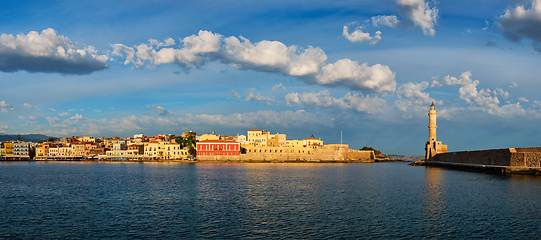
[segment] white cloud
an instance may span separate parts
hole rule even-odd
[[[35,120],[33,121],[37,120],[37,118],[32,116],[27,117],[31,120]]]
[[[355,29],[353,33],[350,34],[347,26],[343,26],[343,36],[348,40],[352,42],[362,43],[369,42],[370,45],[376,45],[383,41],[381,37],[381,32],[377,31],[374,36],[375,37],[371,37],[369,33],[362,32],[362,27],[359,27]]]
[[[70,114],[68,112],[64,112],[64,113],[57,114],[60,116],[66,116]]]
[[[101,113],[101,110],[93,110],[94,112]]]
[[[509,98],[509,93],[501,89],[497,88],[495,90],[485,89],[477,90],[478,80],[474,80],[471,78],[472,72],[468,71],[461,74],[459,78],[447,75],[441,80],[437,78],[433,80],[432,87],[437,86],[436,87],[444,85],[451,86],[460,86],[459,91],[459,97],[464,100],[469,104],[476,106],[493,113],[500,111],[498,95],[505,99]]]
[[[55,124],[56,122],[60,121],[60,118],[59,118],[55,116],[56,117],[46,117],[46,119],[49,123],[51,125]]]
[[[237,91],[233,90],[230,90],[230,93],[236,98],[234,99],[241,100],[241,98]]]
[[[160,106],[152,106],[151,109],[157,114],[161,116],[164,116],[173,115],[173,112],[167,110]]]
[[[70,117],[71,120],[77,120],[75,121],[79,120],[86,119],[86,117],[84,117],[81,115],[77,113],[75,116]]]
[[[151,45],[141,44],[134,48],[126,46],[122,44],[112,44],[113,50],[112,55],[125,57],[124,65],[125,64],[133,63],[137,68],[139,68],[146,64],[150,68],[154,68],[161,64],[177,64],[184,67],[191,67],[203,65],[211,54],[220,52],[221,46],[221,35],[201,30],[198,34],[187,37],[181,40],[183,47],[179,49],[173,48],[159,48],[163,46],[167,46],[172,42],[162,44],[151,41]]]
[[[275,100],[274,99],[270,97],[266,97],[262,96],[258,93],[257,95],[254,94],[256,90],[255,88],[251,88],[247,90],[246,89],[247,94],[246,99],[246,101],[259,101],[267,103],[265,104],[270,104],[270,102],[275,102]]]
[[[387,102],[381,98],[372,98],[365,96],[348,93],[343,97],[337,99],[330,96],[328,91],[324,90],[317,93],[316,92],[302,93],[289,93],[286,97],[287,105],[302,104],[309,106],[313,105],[326,108],[333,109],[337,108],[342,109],[350,109],[359,112],[365,112],[369,114],[374,114],[381,113]]]
[[[3,135],[4,131],[9,130],[13,130],[14,128],[10,126],[6,125],[0,125],[0,130],[3,130],[1,131],[0,132],[1,135],[2,133]]]
[[[418,83],[409,82],[407,83],[402,85],[397,88],[397,95],[402,98],[407,98],[412,100],[415,104],[419,105],[428,104],[435,101],[435,100],[429,97],[429,93],[423,92],[427,87],[428,89],[429,84],[428,82],[424,82]]]
[[[27,103],[23,103],[25,104],[23,106],[27,108],[34,108],[36,107]]]
[[[504,91],[503,89],[498,88],[497,87],[494,91],[495,94],[501,96],[505,99],[509,98],[509,93]]]
[[[388,66],[377,64],[370,67],[366,63],[359,65],[358,62],[352,61],[348,59],[342,59],[333,64],[332,63],[322,66],[321,73],[316,76],[314,83],[321,85],[334,87],[339,86],[346,86],[353,90],[361,90],[381,92],[393,92],[396,88],[396,81],[394,80],[395,74],[390,70]]]
[[[119,56],[125,58],[124,64],[134,64],[135,68],[147,67],[153,68],[161,64],[177,64],[186,69],[200,66],[210,61],[219,61],[241,70],[252,70],[256,71],[278,73],[288,76],[293,76],[309,84],[318,84],[333,87],[347,87],[357,91],[394,91],[396,86],[394,79],[394,74],[387,66],[379,64],[368,67],[366,63],[361,65],[349,59],[342,59],[333,64],[325,64],[327,57],[321,49],[310,46],[303,48],[293,45],[289,47],[279,41],[268,41],[264,40],[256,43],[252,43],[244,37],[229,37],[225,38],[219,34],[201,30],[197,36],[193,35],[182,40],[183,45],[180,49],[172,48],[156,48],[157,44],[152,45],[142,44],[134,48],[119,44],[112,44],[113,50],[112,55]],[[377,33],[373,40],[379,41],[381,33]],[[347,70],[344,74],[339,70]]]
[[[523,37],[531,40],[534,50],[541,52],[541,0],[531,1],[531,5],[527,6],[520,4],[514,8],[508,7],[505,13],[499,17],[499,21],[498,25],[504,37],[511,41],[519,43]]]
[[[509,86],[509,88],[516,88],[518,86],[517,83],[513,82],[511,82]]]
[[[276,41],[263,41],[253,44],[247,39],[243,37],[238,38],[234,37],[229,37],[225,39],[225,51],[223,57],[225,62],[232,63],[234,67],[244,70],[253,70],[265,72],[277,72],[289,76],[304,76],[316,74],[326,61],[327,57],[321,48],[314,48],[310,46],[305,49],[295,46],[288,47],[283,43]]]
[[[56,110],[52,108],[47,108],[50,110],[54,112],[56,112]]]
[[[424,35],[433,36],[435,35],[434,27],[437,22],[438,14],[438,9],[435,7],[431,8],[428,3],[423,0],[395,0],[399,6],[399,13],[405,18],[413,22],[414,25],[420,27],[423,31]]]
[[[391,27],[394,28],[398,25],[399,21],[397,18],[397,16],[391,15],[381,15],[373,17],[372,16],[371,20],[374,27],[385,26]]]
[[[2,112],[6,112],[6,113],[10,111],[13,111],[14,110],[13,106],[9,104],[4,101],[0,101],[0,107],[2,108]]]
[[[277,83],[274,87],[273,85],[273,90],[285,90],[285,86],[281,83],[278,84]]]
[[[520,97],[518,100],[522,102],[529,102],[529,100],[523,97]]]
[[[19,119],[24,120],[26,118],[23,116],[18,116]]]
[[[66,37],[57,35],[57,32],[53,28],[48,28],[39,33],[35,31],[31,31],[26,35],[21,33],[16,36],[9,34],[4,34],[0,35],[0,71],[5,72],[15,72],[21,70],[31,72],[37,72],[71,74],[89,74],[95,71],[106,69],[108,67],[106,63],[107,59],[107,55],[98,55],[96,49],[91,46],[82,49],[78,48]]]
[[[150,45],[154,45],[159,48],[159,47],[170,46],[175,44],[175,40],[171,38],[168,38],[163,41],[165,42],[159,42],[158,40],[154,39],[150,39],[149,42]]]
[[[291,93],[287,94],[285,98],[286,100],[286,104],[290,106],[301,103],[300,100],[299,95],[296,91],[295,93]]]

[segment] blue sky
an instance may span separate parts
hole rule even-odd
[[[164,133],[178,134],[186,130],[234,135],[255,128],[287,134],[289,139],[300,139],[314,135],[329,143],[339,143],[342,131],[344,142],[355,148],[370,146],[389,154],[423,155],[424,142],[428,139],[428,107],[433,100],[438,108],[438,138],[452,151],[512,147],[539,146],[541,111],[540,83],[541,43],[541,1],[432,1],[410,0],[366,1],[288,1],[46,1],[3,1],[0,15],[0,131],[7,134],[40,133],[58,137],[80,135],[128,137],[138,133],[149,135]]]

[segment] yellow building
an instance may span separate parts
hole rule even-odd
[[[51,144],[42,144],[42,145],[36,148],[36,156],[38,157],[42,157],[49,156],[49,148],[53,145]]]
[[[285,147],[302,147],[304,146],[303,141],[304,140],[286,140],[285,143]]]
[[[80,143],[80,142],[78,143],[72,143],[73,155],[76,156],[84,156],[86,153],[86,147],[84,143]]]
[[[14,153],[14,146],[13,142],[4,142],[5,154],[6,155],[13,155]]]
[[[322,141],[319,139],[318,139],[311,137],[312,138],[307,138],[303,139],[303,145],[306,147],[310,147],[315,148],[319,146],[323,146],[323,141]]]
[[[169,143],[164,145],[164,157],[167,159],[181,159],[187,157],[187,151],[181,148],[180,144],[173,143]]]
[[[252,129],[247,131],[247,141],[249,145],[256,146],[267,146],[270,138],[270,132],[266,132],[258,129]]]
[[[199,141],[214,140],[219,140],[220,138],[221,137],[215,134],[203,134],[198,137]]]
[[[160,147],[158,142],[148,142],[150,143],[145,143],[144,148],[144,155],[148,157],[157,157],[158,155],[158,150]]]

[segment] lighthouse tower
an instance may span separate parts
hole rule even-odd
[[[437,126],[436,121],[437,114],[436,107],[432,101],[428,115],[429,115],[429,123],[428,127],[429,129],[429,141],[436,141],[436,130]]]
[[[436,131],[437,127],[436,120],[437,114],[436,107],[432,101],[428,115],[429,117],[429,126],[428,124],[429,132],[429,138],[425,145],[426,154],[425,155],[425,160],[427,160],[432,157],[439,153],[446,153],[447,151],[447,145],[443,145],[441,141],[436,141],[437,137],[436,136]]]

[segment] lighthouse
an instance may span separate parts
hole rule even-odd
[[[432,157],[439,153],[446,153],[447,151],[447,145],[443,145],[441,141],[437,141],[437,136],[436,131],[437,127],[436,120],[437,114],[436,107],[432,101],[428,115],[429,117],[429,126],[428,124],[429,132],[429,138],[427,142],[425,144],[425,149],[426,151],[425,156],[425,160],[427,160]]]
[[[436,141],[436,130],[437,126],[436,121],[437,114],[436,107],[432,101],[428,115],[429,115],[429,126],[428,124],[429,132],[429,141]]]

